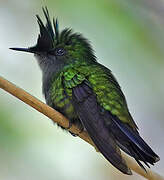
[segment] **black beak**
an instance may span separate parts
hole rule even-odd
[[[27,52],[32,53],[36,53],[36,51],[32,48],[10,48],[8,49],[19,51]]]

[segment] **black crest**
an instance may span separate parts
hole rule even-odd
[[[42,52],[50,50],[54,47],[55,42],[58,42],[59,30],[58,23],[57,19],[54,19],[53,17],[53,25],[52,25],[49,14],[47,7],[43,8],[42,7],[44,15],[46,19],[46,25],[44,25],[44,24],[39,16],[40,15],[36,15],[40,30],[40,34],[38,36],[37,44],[33,47],[30,49],[34,51]],[[54,30],[53,28],[54,25]]]

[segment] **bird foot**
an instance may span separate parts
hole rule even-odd
[[[68,127],[64,128],[67,130],[69,130],[72,126],[73,124],[70,120],[69,123]]]

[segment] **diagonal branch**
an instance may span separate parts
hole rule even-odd
[[[0,76],[0,88],[6,91],[16,97],[22,101],[35,109],[41,113],[48,117],[53,121],[61,126],[66,128],[67,127],[69,126],[69,121],[63,115],[44,103],[39,100],[22,89],[18,87],[10,82],[6,80]],[[126,161],[129,168],[130,168],[138,174],[150,180],[164,180],[164,178],[158,174],[154,172],[149,169],[147,169],[147,173],[141,168],[138,165],[134,160],[126,155],[127,154],[122,153],[123,156]],[[86,132],[84,132],[80,133],[80,130],[74,125],[68,130],[75,134],[78,134],[79,137],[84,140],[90,144],[95,147],[94,143],[92,141]]]

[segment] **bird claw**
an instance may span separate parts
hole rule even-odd
[[[70,120],[69,123],[68,127],[64,128],[69,131],[69,132],[72,136],[77,137],[79,135],[74,133],[73,133],[70,131],[69,130],[72,126],[73,124]]]
[[[69,130],[72,126],[73,124],[70,120],[69,123],[68,127],[64,128],[67,130]]]
[[[79,127],[79,133],[77,134],[73,133],[70,131],[69,132],[72,136],[76,137],[80,135],[79,134],[80,134],[84,131],[84,127]],[[69,122],[69,126],[65,129],[69,130],[72,126],[74,124],[70,121]]]

